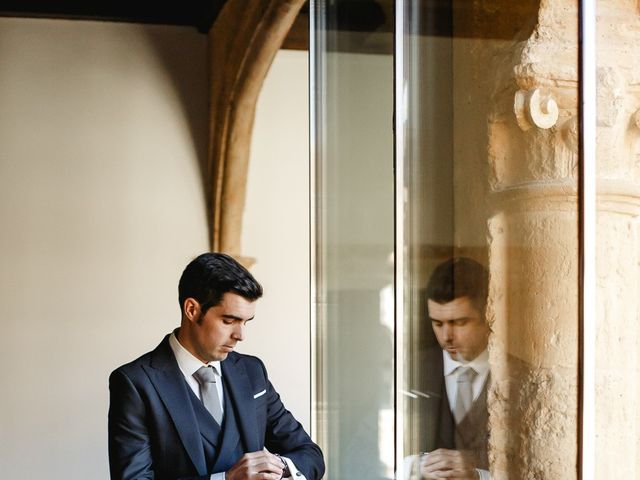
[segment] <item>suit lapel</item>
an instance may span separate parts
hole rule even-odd
[[[228,387],[228,391],[237,409],[237,419],[240,431],[248,452],[256,451],[261,449],[262,445],[258,438],[257,421],[252,387],[245,369],[239,359],[241,358],[232,352],[226,360],[221,363],[223,374],[225,387]]]
[[[178,366],[166,336],[160,345],[154,350],[150,366],[145,368],[150,379],[168,411],[180,438],[192,462],[200,475],[206,475],[207,471],[202,442],[196,418],[189,396],[188,387]]]
[[[446,383],[444,375],[444,367],[443,354],[441,349],[437,349],[436,359],[438,371],[436,377],[438,381],[438,390],[441,396],[440,402],[439,417],[438,442],[440,446],[447,448],[454,448],[455,444],[455,421],[452,413],[446,388]]]
[[[443,373],[443,367],[442,348],[429,348],[422,354],[420,364],[423,373],[420,378],[420,389],[423,393],[428,394],[429,398],[421,399],[421,403],[424,407],[420,414],[422,418],[423,430],[421,434],[424,439],[423,450],[428,451],[438,448],[452,448],[454,441],[454,424],[449,405]]]

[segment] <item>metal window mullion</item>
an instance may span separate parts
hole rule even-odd
[[[405,11],[405,0],[395,0],[394,83],[394,195],[394,291],[395,295],[394,352],[395,430],[396,475],[398,479],[406,478],[404,471],[404,398],[402,394],[404,386],[404,313],[405,294],[404,287],[405,267],[404,263],[405,247],[405,181],[404,176],[405,148],[405,138],[404,134],[406,110],[405,97],[405,67],[404,63],[405,27],[404,17]]]
[[[596,70],[597,66],[596,49],[596,0],[583,0],[580,5],[580,88],[581,106],[580,205],[580,284],[581,304],[580,319],[581,323],[580,368],[580,454],[579,477],[583,480],[591,480],[595,479],[596,437],[595,410],[596,394],[595,364],[596,352],[596,161]]]
[[[318,76],[322,71],[322,66],[317,66],[322,57],[319,49],[324,46],[321,38],[319,47],[318,36],[324,36],[326,32],[322,15],[318,16],[317,10],[322,7],[322,2],[311,0],[310,5],[308,74],[309,86],[308,100],[309,104],[309,213],[310,301],[310,352],[311,358],[310,393],[311,399],[310,410],[310,435],[317,441],[323,442],[322,434],[323,430],[318,418],[322,404],[322,349],[320,344],[321,338],[319,329],[322,319],[318,317],[318,300],[321,269],[318,263],[320,248],[317,236],[322,232],[321,217],[319,213],[319,189],[320,176],[318,171],[322,164],[322,135],[323,131],[319,116],[321,112],[320,106],[323,99],[319,89],[324,85],[319,81]]]

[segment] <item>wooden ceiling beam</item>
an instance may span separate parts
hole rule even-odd
[[[81,20],[111,21],[131,23],[193,26],[202,33],[206,33],[214,22],[226,0],[184,0],[180,2],[151,3],[111,0],[96,0],[81,2],[74,0],[58,0],[54,1],[38,0],[0,0],[0,16],[10,17],[47,18]]]

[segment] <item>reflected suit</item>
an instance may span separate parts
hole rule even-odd
[[[423,373],[420,377],[417,391],[429,397],[420,396],[416,413],[419,424],[418,437],[420,451],[427,452],[440,448],[459,450],[465,450],[473,454],[476,468],[488,470],[488,442],[489,438],[488,423],[487,393],[491,375],[486,380],[478,398],[474,400],[472,407],[460,424],[456,425],[447,394],[443,368],[443,350],[439,347],[429,348],[422,354],[420,363]]]

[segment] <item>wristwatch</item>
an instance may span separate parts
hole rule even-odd
[[[291,473],[289,469],[289,467],[287,463],[279,454],[275,454],[281,461],[283,465],[283,473],[281,478],[289,478],[291,477]]]

